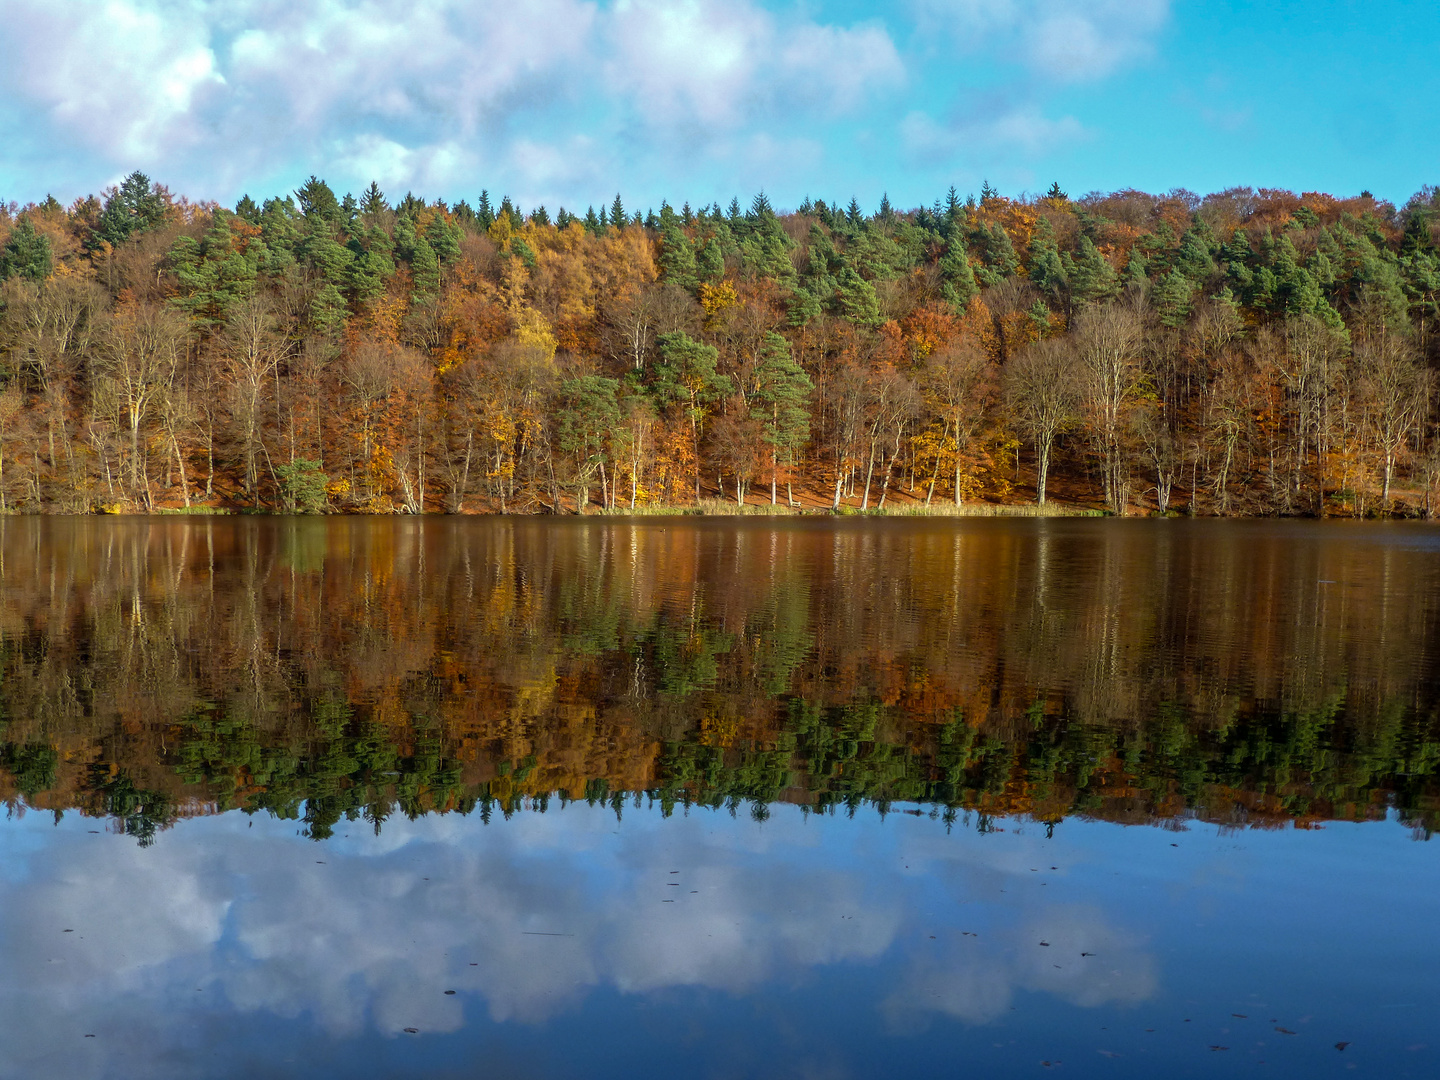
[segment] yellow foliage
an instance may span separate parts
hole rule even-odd
[[[520,311],[517,318],[516,338],[521,344],[543,348],[547,362],[553,360],[557,347],[557,341],[554,333],[549,324],[541,314],[528,307]]]
[[[738,305],[739,301],[737,292],[733,284],[727,280],[716,282],[705,282],[700,287],[700,302],[708,317],[712,318],[724,311]]]
[[[488,237],[503,251],[507,251],[514,232],[508,215],[500,214],[488,228]]]

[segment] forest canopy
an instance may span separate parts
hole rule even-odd
[[[1376,199],[1239,187],[1201,197],[1184,190],[1005,197],[990,188],[907,210],[807,199],[791,213],[777,210],[762,192],[749,202],[630,210],[620,198],[580,214],[480,195],[474,204],[389,197],[376,186],[342,197],[315,176],[292,194],[225,206],[187,201],[138,171],[97,197],[0,208],[0,511],[83,512],[203,507],[301,512],[574,512],[692,506],[709,499],[831,509],[1063,500],[1121,513],[1433,515],[1440,476],[1435,387],[1440,191],[1428,186],[1400,207]]]

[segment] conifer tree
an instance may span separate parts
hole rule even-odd
[[[813,388],[810,378],[794,360],[788,342],[778,334],[771,332],[766,335],[754,373],[755,387],[751,397],[754,403],[750,415],[760,423],[764,441],[771,447],[771,504],[776,505],[779,469],[781,465],[790,466],[799,450],[809,438],[808,396]]]

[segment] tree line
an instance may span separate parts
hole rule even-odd
[[[75,512],[203,507],[301,512],[616,512],[718,500],[838,509],[1065,499],[1111,510],[1216,514],[1433,514],[1440,488],[1435,325],[1440,287],[1440,192],[1428,186],[1399,208],[1374,198],[1238,188],[1200,197],[1184,190],[1005,197],[990,188],[901,212],[885,199],[874,213],[813,198],[782,214],[766,199],[632,213],[620,199],[581,214],[495,202],[392,201],[373,183],[357,200],[313,177],[293,194],[224,207],[185,200],[138,172],[98,197],[0,208],[0,510]]]

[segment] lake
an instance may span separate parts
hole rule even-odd
[[[0,518],[0,874],[0,1077],[389,1076],[594,1078],[677,1071],[702,1077],[1075,1076],[1435,1076],[1440,1068],[1440,644],[1440,529],[1417,523],[1042,519],[390,518]]]

